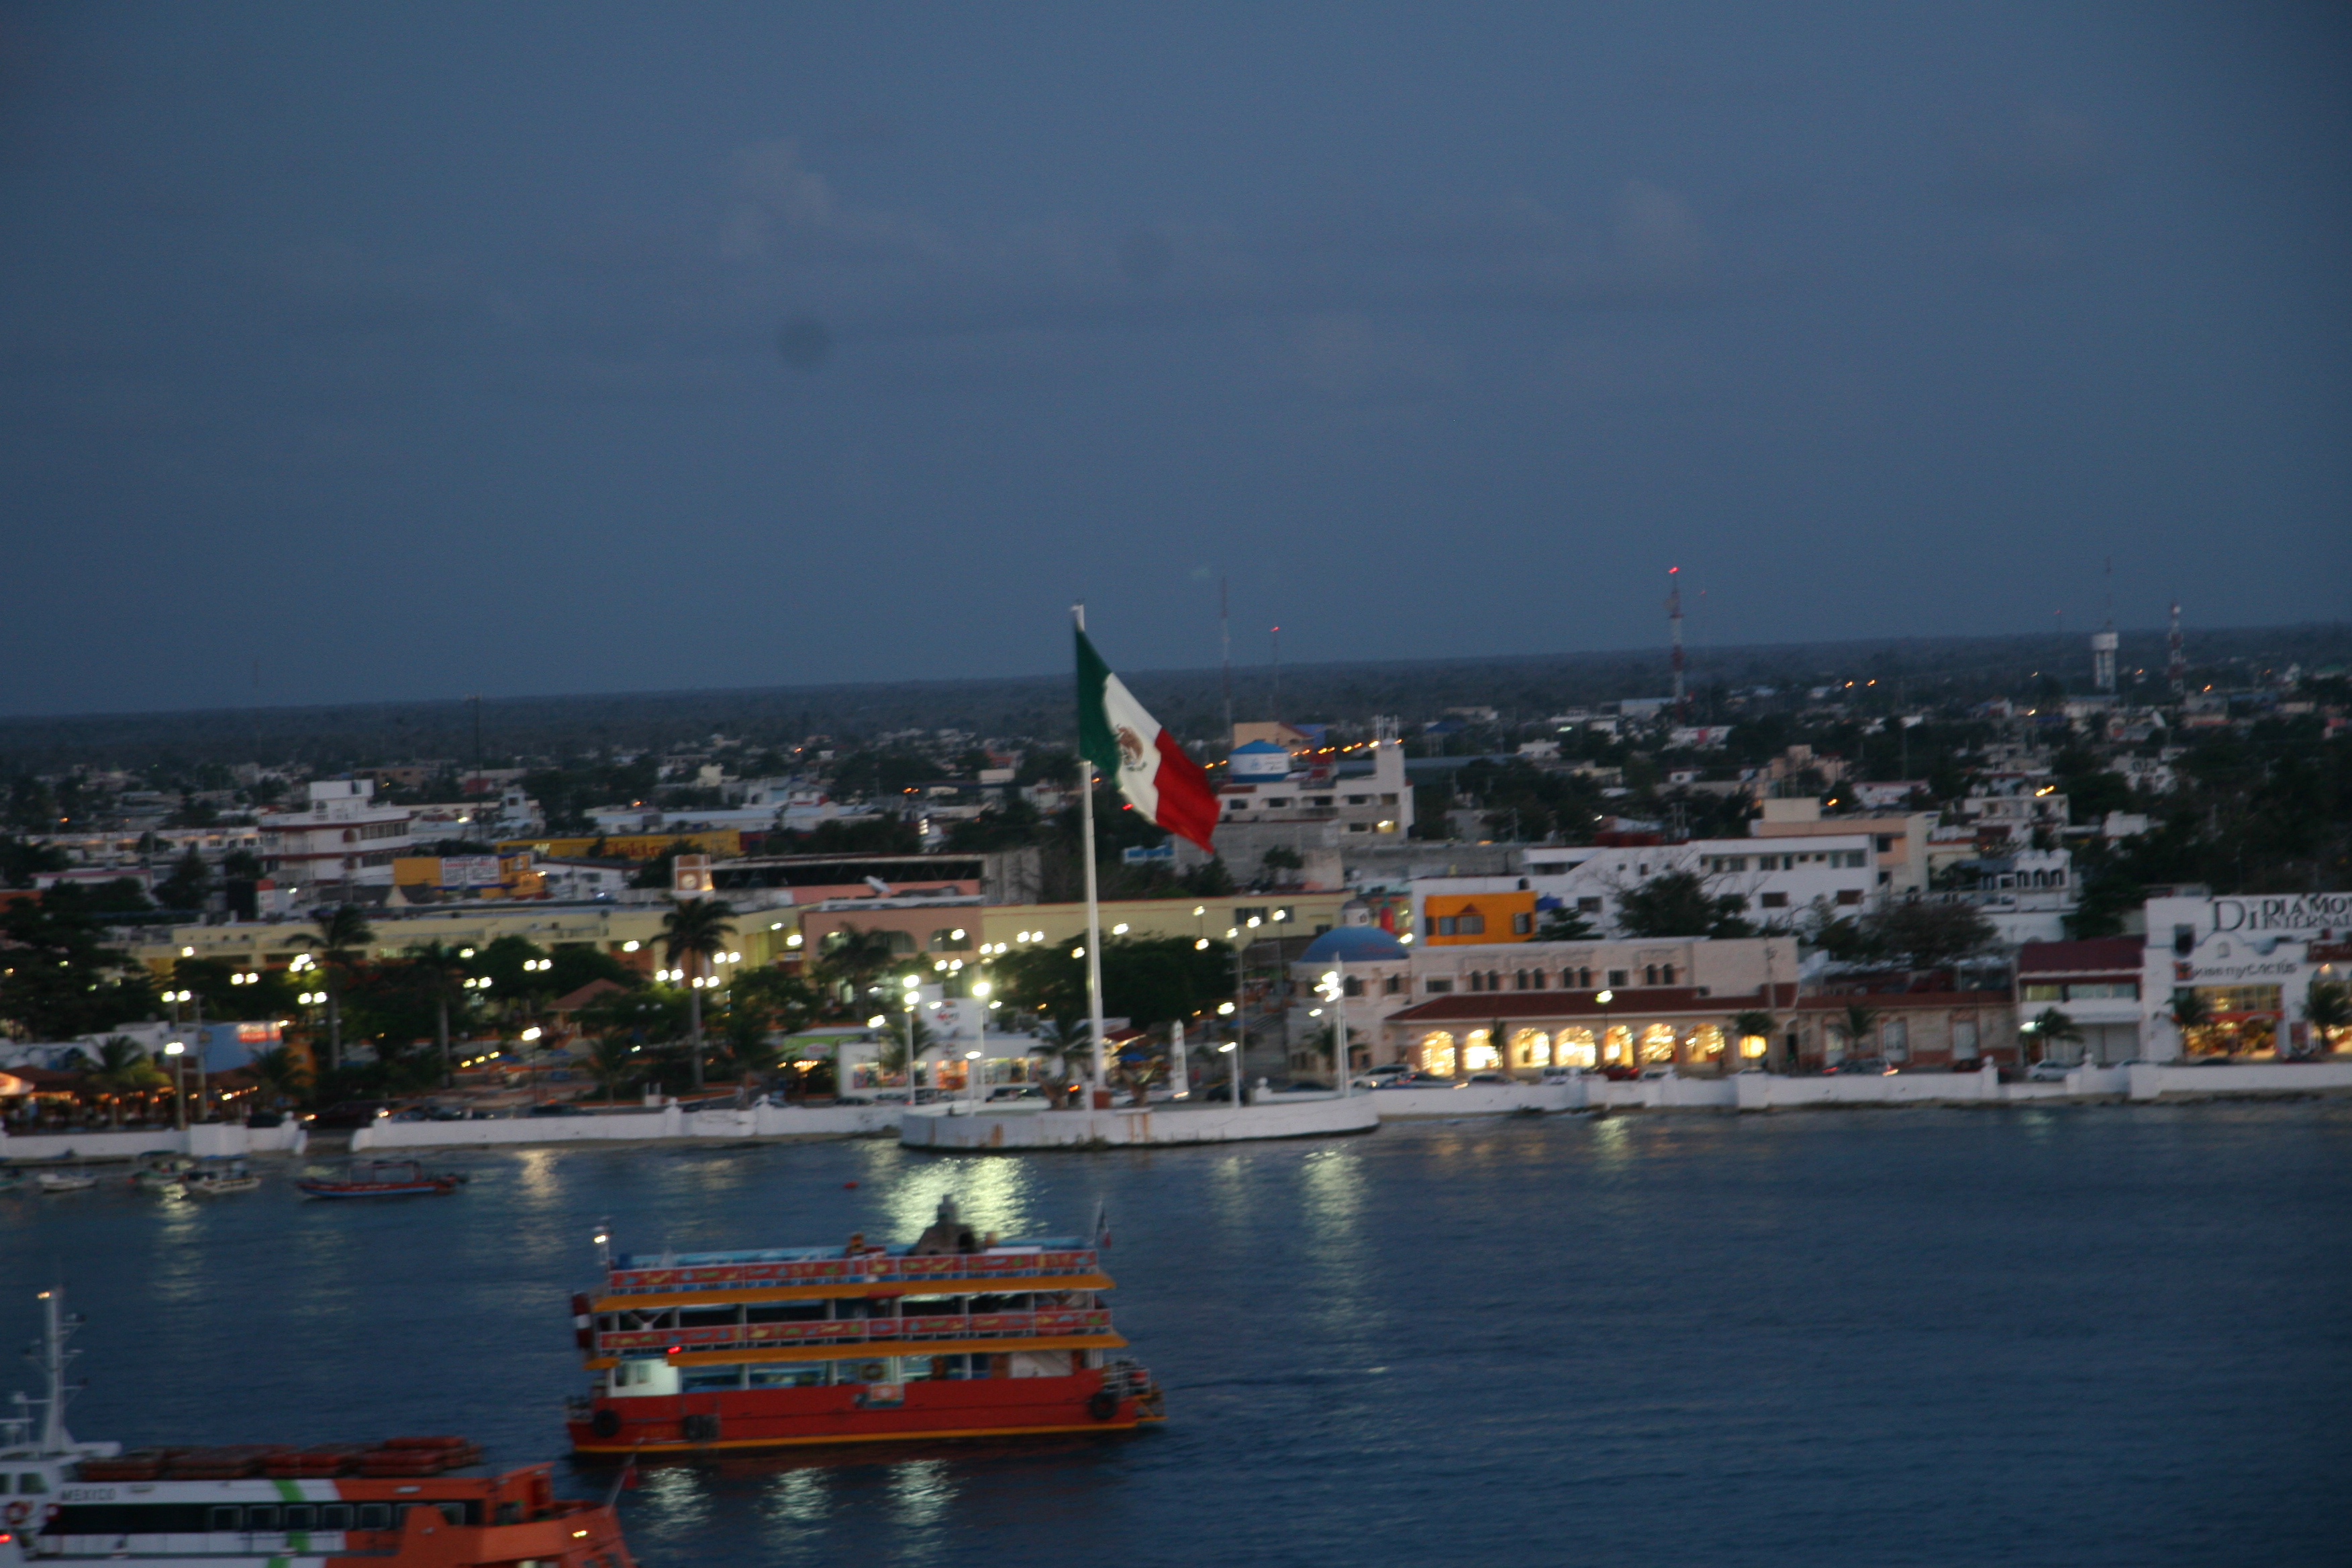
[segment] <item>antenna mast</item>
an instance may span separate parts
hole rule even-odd
[[[1679,593],[1678,577],[1679,566],[1669,567],[1670,592],[1666,603],[1670,629],[1673,707],[1677,723],[1685,723],[1687,719],[1685,687],[1683,615]]]
[[[1234,719],[1229,617],[1229,576],[1220,574],[1220,630],[1222,669],[1222,684],[1226,746],[1233,745]]]
[[[2181,605],[2176,600],[2170,605],[2168,648],[2167,679],[2176,699],[2186,699],[2187,672],[2181,618]]]

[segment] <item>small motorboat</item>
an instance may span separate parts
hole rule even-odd
[[[82,1191],[93,1188],[98,1184],[98,1177],[80,1171],[41,1171],[35,1175],[35,1184],[38,1191],[46,1194]]]
[[[242,1161],[224,1165],[201,1165],[185,1173],[182,1178],[183,1190],[192,1195],[216,1195],[255,1190],[261,1185],[260,1178],[251,1173]]]
[[[342,1180],[314,1178],[299,1181],[296,1186],[308,1196],[329,1199],[366,1198],[448,1194],[469,1179],[461,1173],[428,1172],[415,1162],[373,1162],[353,1164]]]
[[[175,1191],[181,1188],[183,1179],[198,1163],[186,1155],[173,1153],[149,1157],[132,1173],[131,1183],[140,1188],[154,1191]]]

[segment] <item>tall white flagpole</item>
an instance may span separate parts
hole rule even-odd
[[[1092,1095],[1099,1093],[1107,1087],[1101,975],[1101,944],[1093,799],[1094,766],[1080,750],[1079,778],[1082,804],[1084,880],[1087,907],[1087,960],[1091,1035],[1091,1073],[1089,1109],[1093,1108]],[[1087,629],[1083,602],[1072,605],[1076,626],[1081,634]]]

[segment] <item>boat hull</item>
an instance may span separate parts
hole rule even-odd
[[[457,1184],[435,1182],[381,1184],[336,1184],[303,1182],[296,1184],[308,1196],[333,1200],[432,1195],[445,1195],[455,1191]]]
[[[806,1388],[720,1390],[673,1395],[594,1399],[588,1417],[567,1423],[575,1453],[585,1455],[683,1455],[715,1451],[894,1442],[1015,1438],[1068,1433],[1129,1431],[1157,1418],[1155,1394],[1106,1391],[1100,1370],[1057,1377],[916,1381],[898,1385],[898,1399],[877,1398],[877,1385],[848,1384]]]

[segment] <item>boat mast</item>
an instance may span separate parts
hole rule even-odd
[[[45,1408],[38,1449],[45,1453],[61,1453],[69,1450],[73,1442],[64,1422],[65,1407],[74,1391],[66,1381],[70,1363],[80,1352],[69,1349],[67,1342],[79,1321],[65,1311],[61,1284],[38,1293],[44,1307],[43,1339],[27,1351],[27,1359],[40,1372],[45,1386],[45,1397],[28,1402],[22,1394],[16,1396],[20,1405],[37,1403]]]

